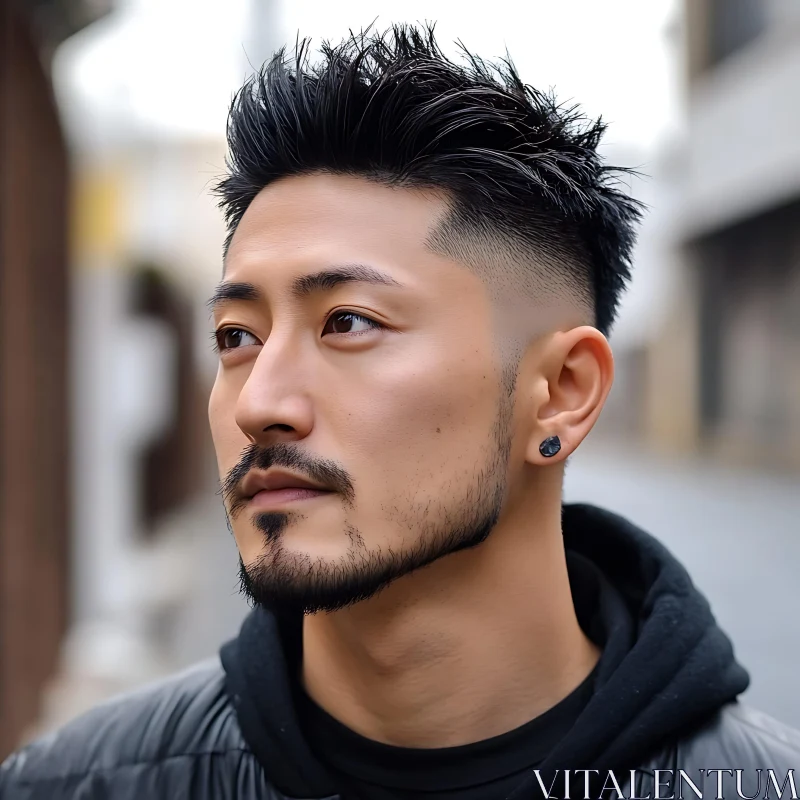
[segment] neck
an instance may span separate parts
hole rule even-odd
[[[555,503],[537,505],[533,497],[503,518],[481,546],[455,553],[393,583],[376,597],[340,611],[309,616],[304,619],[303,681],[307,692],[323,708],[349,728],[373,740],[404,747],[448,747],[475,742],[510,731],[548,710],[581,684],[595,666],[600,653],[578,626],[570,590],[561,530],[560,492]]]

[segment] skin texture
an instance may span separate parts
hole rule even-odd
[[[351,176],[316,174],[283,179],[262,190],[245,213],[228,251],[224,282],[246,282],[259,291],[259,300],[227,300],[214,310],[216,330],[238,330],[228,336],[208,408],[231,527],[244,565],[245,589],[259,602],[303,605],[317,612],[304,617],[303,683],[314,700],[351,729],[378,741],[410,747],[443,747],[473,742],[511,730],[550,708],[580,684],[596,663],[599,652],[578,627],[570,594],[560,524],[563,463],[593,427],[611,387],[614,363],[607,341],[577,306],[547,297],[547,306],[523,315],[508,294],[509,315],[498,308],[498,292],[464,264],[426,246],[431,232],[448,211],[448,198],[434,192],[389,187]],[[273,464],[325,483],[338,491],[265,516],[237,502],[236,483],[251,467]],[[295,278],[343,264],[378,268],[402,287],[351,282],[298,299],[288,291]],[[562,439],[562,452],[549,460],[540,455],[539,443],[554,433]],[[374,330],[361,318],[341,318],[341,311],[363,315],[386,327]]]

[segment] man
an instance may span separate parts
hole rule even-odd
[[[0,774],[0,794],[5,798],[228,798],[240,800],[300,798],[471,800],[542,797],[754,796],[793,796],[800,759],[800,734],[736,702],[749,679],[682,566],[653,538],[612,513],[588,506],[562,506],[564,463],[593,428],[613,382],[613,361],[607,338],[625,284],[639,207],[617,189],[596,151],[603,129],[521,83],[511,64],[493,68],[471,56],[460,66],[442,56],[431,31],[402,27],[329,46],[312,69],[302,47],[293,65],[280,55],[240,92],[231,110],[229,173],[218,187],[229,226],[223,280],[211,301],[220,366],[208,409],[229,523],[241,554],[241,586],[256,606],[220,659],[95,710],[8,760]]]

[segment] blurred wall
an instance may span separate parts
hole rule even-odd
[[[69,176],[67,151],[48,75],[48,53],[58,41],[92,18],[77,2],[69,19],[57,4],[0,1],[0,101],[2,105],[0,148],[0,447],[0,759],[12,749],[23,730],[39,714],[41,690],[56,670],[60,644],[68,619],[70,504],[69,500],[68,409],[68,228]]]
[[[800,104],[797,100],[800,83],[800,4],[776,0],[761,3],[709,0],[686,0],[686,76],[688,128],[679,163],[679,199],[671,222],[674,253],[678,256],[680,287],[663,328],[649,352],[648,425],[650,440],[667,449],[698,452],[721,461],[792,470],[800,469],[800,163]]]

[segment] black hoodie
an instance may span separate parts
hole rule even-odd
[[[557,770],[595,769],[600,771],[633,769],[652,751],[704,719],[748,688],[748,674],[735,660],[731,643],[716,623],[706,600],[693,585],[686,571],[662,544],[618,515],[587,505],[564,505],[563,530],[570,583],[578,620],[588,637],[603,648],[594,675],[594,692],[572,727],[537,768],[546,786]],[[301,731],[295,702],[296,672],[301,656],[301,620],[279,617],[258,608],[247,617],[238,638],[223,646],[221,655],[228,685],[244,735],[273,785],[291,797],[320,798],[336,795],[341,789],[329,771],[313,753]],[[542,796],[537,779],[531,774],[508,800]]]

